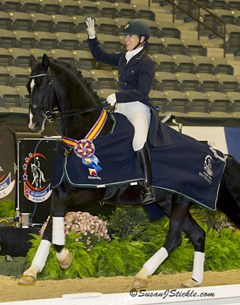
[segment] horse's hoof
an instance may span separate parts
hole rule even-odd
[[[148,286],[148,279],[150,275],[149,274],[147,270],[143,267],[136,275],[134,279],[133,286],[132,284],[132,289],[136,289],[145,288]]]
[[[60,266],[62,269],[66,269],[69,268],[70,264],[71,266],[72,260],[72,256],[71,252],[69,252],[65,259],[61,261],[59,261]]]
[[[34,285],[36,281],[36,277],[35,277],[32,275],[23,275],[18,282],[18,285]]]
[[[146,279],[135,278],[132,285],[132,289],[139,289],[146,288],[148,285],[148,280]]]
[[[191,278],[191,279],[188,280],[183,283],[182,283],[181,287],[186,288],[192,288],[200,286],[200,284]]]

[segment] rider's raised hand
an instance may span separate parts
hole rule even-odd
[[[86,21],[88,36],[90,39],[94,39],[96,36],[95,26],[95,22],[94,18],[88,17],[87,17]]]

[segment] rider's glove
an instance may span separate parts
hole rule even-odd
[[[116,96],[114,92],[113,94],[109,95],[106,99],[107,103],[108,103],[112,106],[114,106],[116,103]]]
[[[88,17],[86,20],[86,21],[88,36],[90,39],[94,39],[96,36],[95,26],[95,22],[94,18]]]

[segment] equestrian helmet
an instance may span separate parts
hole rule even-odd
[[[127,23],[123,29],[121,31],[120,29],[119,35],[135,35],[144,36],[148,39],[150,35],[150,31],[149,27],[143,20],[139,19],[134,19]]]

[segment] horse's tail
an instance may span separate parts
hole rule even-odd
[[[43,172],[39,169],[39,178],[44,182],[46,182]]]
[[[217,208],[220,210],[240,229],[240,165],[232,156],[228,156],[226,160],[226,165],[221,183],[217,205]]]
[[[43,173],[42,175],[42,181],[45,182],[46,182],[44,175]]]

